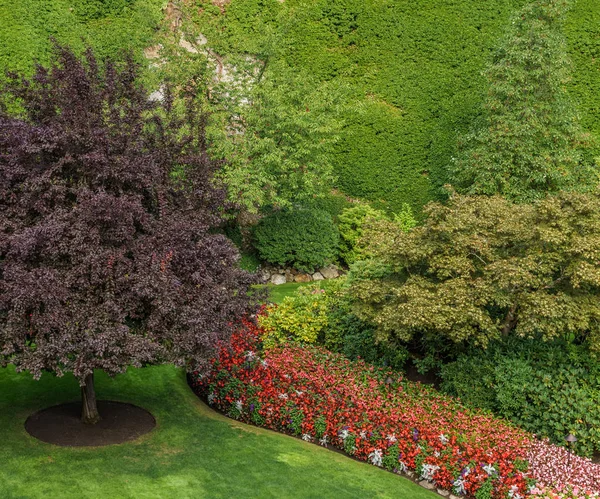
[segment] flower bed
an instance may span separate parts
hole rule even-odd
[[[536,478],[540,487],[554,485],[551,473],[544,477],[529,469],[528,460],[540,455],[539,444],[531,435],[495,417],[465,408],[456,401],[429,388],[403,380],[398,373],[377,368],[361,362],[351,362],[343,357],[320,348],[292,346],[275,347],[260,354],[260,332],[252,323],[245,323],[246,327],[232,338],[232,347],[221,349],[209,372],[203,376],[191,376],[193,388],[212,405],[233,418],[297,436],[304,440],[338,448],[352,456],[392,471],[415,473],[417,478],[431,482],[437,487],[480,498],[554,497],[549,493],[558,493],[558,489],[531,489]],[[593,490],[593,482],[570,483]],[[581,495],[565,495],[561,497],[586,497],[581,490]],[[556,447],[544,443],[551,451]]]
[[[533,440],[528,450],[527,459],[532,470],[532,476],[538,483],[550,486],[556,491],[565,494],[557,497],[575,498],[600,497],[600,465],[593,463],[590,459],[571,454],[564,448],[553,445],[546,441]],[[591,495],[590,491],[596,492]]]

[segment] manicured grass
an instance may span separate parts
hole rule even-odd
[[[112,381],[100,373],[96,376],[99,398],[131,402],[150,410],[157,419],[157,428],[136,442],[101,448],[62,448],[40,442],[29,436],[24,429],[24,422],[31,413],[42,408],[78,398],[78,387],[71,375],[59,379],[45,374],[39,382],[24,374],[16,374],[12,368],[0,369],[0,497],[4,499],[45,498],[172,498],[289,497],[307,498],[384,497],[426,499],[436,496],[403,478],[303,441],[239,423],[214,412],[196,398],[187,385],[183,371],[168,366],[134,369]]]
[[[285,283],[287,284],[276,285],[268,284],[264,285],[260,285],[254,286],[258,289],[267,289],[268,295],[266,301],[272,303],[280,304],[286,296],[290,296],[294,294],[297,289],[311,283]]]
[[[306,285],[306,283],[287,283],[279,285],[267,285],[267,289],[269,290],[269,301],[277,304],[281,303],[286,296],[290,296],[294,294],[297,289],[301,287]]]

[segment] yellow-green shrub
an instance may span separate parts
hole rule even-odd
[[[334,281],[329,281],[321,285],[315,284],[300,288],[295,295],[286,297],[280,305],[271,305],[266,309],[266,313],[258,320],[265,331],[263,338],[264,345],[268,348],[282,342],[291,341],[306,343],[315,343],[322,340],[330,320],[330,312],[336,302],[340,301],[342,294],[342,288],[346,279],[341,278]]]

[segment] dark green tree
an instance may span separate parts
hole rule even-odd
[[[518,202],[527,202],[564,189],[584,189],[596,183],[597,175],[591,161],[585,161],[582,153],[589,139],[581,130],[573,104],[566,90],[570,69],[565,39],[561,32],[563,19],[569,7],[569,0],[537,0],[528,4],[513,18],[505,38],[486,73],[490,85],[480,123],[472,133],[463,137],[459,145],[459,154],[450,167],[451,178],[459,191],[467,194],[501,195]]]

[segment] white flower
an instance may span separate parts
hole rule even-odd
[[[446,445],[449,441],[448,437],[444,434],[441,434],[439,437],[440,440],[442,444]]]
[[[489,475],[495,474],[496,472],[496,470],[492,464],[489,464],[482,467],[485,472]]]
[[[302,435],[302,440],[309,442],[311,442],[313,439],[313,437],[309,434],[306,433]]]
[[[382,454],[381,450],[377,449],[376,449],[371,453],[370,453],[368,457],[373,465],[375,465],[381,467],[382,465]]]
[[[408,469],[406,465],[403,461],[399,461],[398,468],[399,471],[405,473],[409,472],[408,471]]]
[[[338,437],[339,435],[340,439],[345,440],[349,435],[349,434],[348,430],[344,429],[342,429],[338,434]]]
[[[323,437],[319,439],[319,444],[323,446],[327,447],[328,439],[327,435],[323,435]]]
[[[434,450],[434,457],[438,458],[439,456],[440,458],[441,454],[440,452],[436,450],[435,452]]]
[[[385,438],[392,444],[398,441],[394,434],[386,436],[388,437]]]
[[[209,406],[210,405],[212,405],[212,402],[213,404],[215,398],[215,394],[211,392],[208,396],[207,398]]]
[[[508,493],[508,497],[511,499],[523,499],[523,498],[518,492],[518,487],[515,485],[513,485],[509,491]]]
[[[236,409],[240,412],[242,412],[243,408],[243,404],[241,400],[237,400],[235,404]]]
[[[453,482],[453,485],[457,494],[461,495],[465,495],[466,494],[466,490],[464,486],[464,480],[463,478],[459,478]]]
[[[286,393],[282,393],[278,395],[278,398],[283,399],[288,399],[288,394]]]
[[[254,352],[250,350],[245,354],[245,358],[247,361],[251,361],[255,359],[256,356]]]
[[[296,395],[300,396],[303,395],[304,392],[299,390],[295,390]]]
[[[268,364],[266,360],[261,360],[261,363],[263,367],[267,367]]]
[[[439,466],[428,464],[424,464],[422,467],[421,478],[424,480],[432,481],[434,477],[434,475],[439,468]]]
[[[359,438],[365,439],[367,438],[367,434],[365,430],[362,430],[359,435],[361,437]]]

